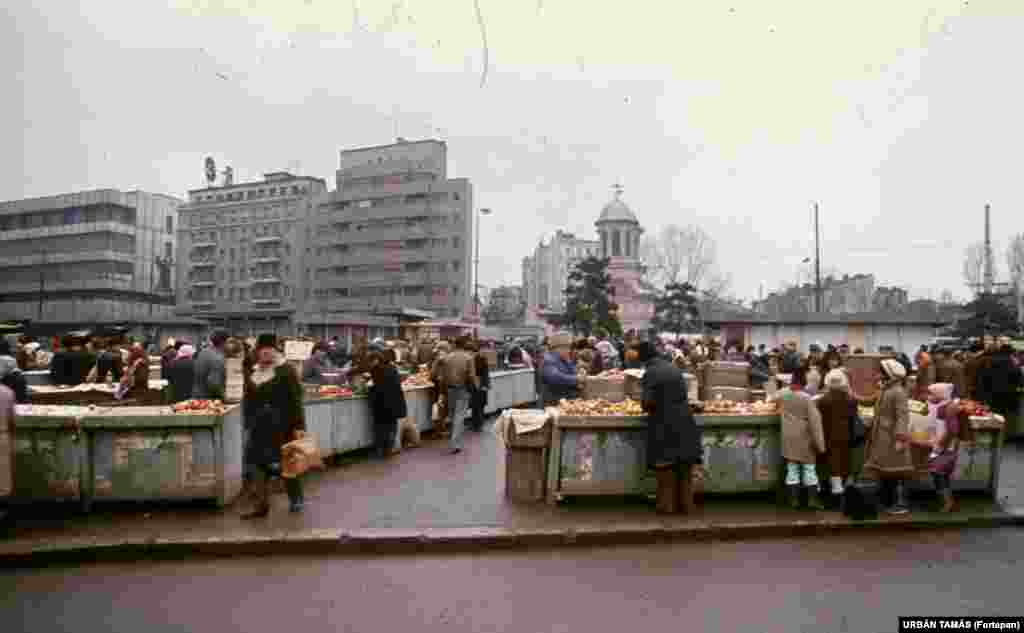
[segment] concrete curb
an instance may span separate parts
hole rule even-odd
[[[1024,525],[1024,509],[999,514],[876,520],[857,522],[837,519],[733,523],[723,522],[650,523],[603,526],[582,526],[570,529],[481,527],[414,529],[329,529],[286,532],[262,536],[240,536],[151,538],[132,541],[115,539],[72,539],[44,544],[12,541],[0,544],[0,567],[29,567],[90,562],[148,560],[179,560],[187,558],[286,555],[329,555],[340,556],[474,552],[486,549],[532,549],[652,544],[678,542],[751,540],[790,537],[816,537],[859,531],[888,532],[922,530],[950,530],[970,528],[993,528]]]

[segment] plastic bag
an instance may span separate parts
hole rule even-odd
[[[300,432],[300,437],[282,446],[281,478],[293,478],[303,475],[309,470],[324,468],[317,441],[316,436],[305,432]]]
[[[415,420],[409,417],[399,419],[398,424],[398,430],[396,434],[396,444],[394,448],[399,451],[404,447],[418,447],[421,441],[420,432],[415,424]]]

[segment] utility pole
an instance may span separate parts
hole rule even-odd
[[[816,283],[815,304],[815,312],[820,314],[822,310],[821,301],[822,303],[822,294],[820,268],[820,241],[819,218],[819,205],[815,201],[814,206],[815,238],[815,273]]]

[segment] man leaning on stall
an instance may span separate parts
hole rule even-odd
[[[656,511],[661,514],[692,514],[695,510],[694,499],[693,466],[702,462],[702,452],[699,433],[687,402],[687,386],[681,370],[659,356],[654,345],[646,340],[635,345],[637,360],[644,365],[644,374],[641,381],[643,409],[647,414],[647,466],[655,471],[657,484],[656,493]]]

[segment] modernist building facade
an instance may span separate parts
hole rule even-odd
[[[181,206],[178,233],[178,273],[180,281],[177,294],[179,314],[206,320],[237,332],[266,330],[290,334],[296,331],[295,315],[307,294],[305,265],[311,231],[309,221],[315,200],[327,190],[325,181],[317,178],[297,176],[287,172],[266,173],[262,180],[189,191],[188,203]]]
[[[600,243],[596,240],[583,239],[570,232],[557,230],[554,234],[540,241],[533,253],[522,260],[522,287],[523,301],[527,307],[527,324],[542,323],[542,314],[559,313],[564,310],[565,303],[564,291],[568,282],[568,277],[574,265],[583,259],[600,256]]]
[[[101,189],[0,203],[0,318],[30,319],[42,324],[80,328],[97,323],[131,322],[136,324],[165,322],[174,318],[177,211],[182,201],[169,195],[139,191]]]
[[[394,315],[405,309],[449,320],[460,320],[468,314],[472,299],[471,262],[475,221],[472,184],[466,178],[452,179],[447,178],[447,145],[442,141],[428,140],[412,142],[401,139],[395,144],[341,151],[335,191],[319,197],[310,220],[309,264],[304,268],[305,307],[301,320],[312,332],[343,336],[371,336],[396,322]]]

